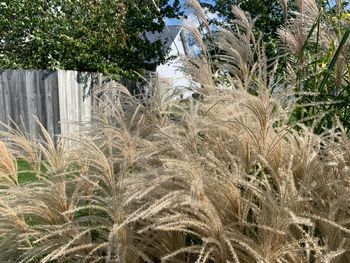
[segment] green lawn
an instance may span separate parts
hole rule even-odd
[[[32,168],[26,161],[22,160],[18,160],[17,162],[19,174],[18,172],[18,178],[19,184],[23,185],[37,180],[37,178],[36,178]]]

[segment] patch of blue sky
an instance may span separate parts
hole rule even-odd
[[[350,1],[348,0],[343,0],[342,3],[344,6],[344,10],[350,11]],[[336,6],[337,0],[328,0],[327,3],[328,7],[331,8],[335,6]]]

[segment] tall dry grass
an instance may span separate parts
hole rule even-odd
[[[271,96],[271,90],[282,81],[272,75],[258,40],[252,40],[253,21],[236,6],[239,30],[220,32],[221,51],[216,58],[203,57],[197,60],[210,74],[204,76],[199,100],[190,100],[186,103],[172,99],[166,101],[153,98],[146,102],[138,101],[120,87],[104,93],[99,99],[93,122],[82,134],[61,139],[56,145],[41,126],[41,138],[33,141],[24,134],[12,129],[1,133],[4,142],[0,145],[0,262],[116,262],[126,263],[157,262],[213,262],[217,263],[238,262],[350,262],[349,181],[350,142],[345,129],[339,124],[317,136],[311,127],[290,123],[291,104],[282,97]],[[15,164],[17,159],[26,160],[37,180],[24,184],[19,183],[20,172]],[[221,68],[213,66],[213,62],[223,64]],[[219,75],[230,72],[223,79]],[[197,73],[197,81],[202,80]]]

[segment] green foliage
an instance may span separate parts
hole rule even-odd
[[[239,0],[219,0],[214,2],[214,4],[202,4],[208,7],[210,11],[214,12],[218,12],[227,21],[233,20],[235,18],[231,10],[232,6],[237,5],[245,11],[249,13],[253,18],[257,18],[256,29],[262,32],[266,35],[276,35],[276,31],[279,26],[282,25],[283,21],[282,9],[280,5],[278,0]]]
[[[224,23],[213,21],[213,22],[223,26],[223,24],[230,25],[235,25],[232,21],[236,18],[231,11],[233,5],[239,5],[244,11],[249,13],[252,17],[256,19],[255,28],[255,33],[258,34],[263,33],[262,36],[266,45],[267,45],[268,55],[270,57],[276,56],[277,52],[276,45],[276,41],[277,37],[276,33],[278,28],[282,25],[284,21],[282,9],[280,5],[278,0],[219,0],[214,2],[214,4],[206,4],[202,1],[204,6],[208,7],[211,12],[216,12],[222,16],[224,20]]]
[[[145,62],[155,58],[161,61],[165,59],[165,52],[161,47],[161,42],[150,43],[142,37],[145,32],[162,30],[164,26],[164,16],[175,17],[179,10],[179,1],[176,0],[172,6],[168,5],[166,0],[156,1],[160,9],[159,11],[152,0],[143,1],[135,0],[105,0],[101,1],[89,0],[54,0],[50,1],[42,0],[31,1],[27,0],[5,0],[0,3],[0,68],[57,69],[62,69],[86,71],[97,71],[108,75],[131,74],[135,71],[140,71],[147,66]]]
[[[350,48],[350,25],[349,14],[346,6],[349,6],[349,1],[339,1],[339,5],[333,9],[324,9],[319,5],[310,13],[305,13],[301,12],[296,14],[296,17],[290,20],[284,29],[280,31],[280,38],[290,49],[286,51],[289,58],[290,65],[295,68],[296,74],[295,90],[299,105],[294,112],[294,119],[310,124],[317,120],[315,131],[320,132],[325,128],[330,128],[334,123],[335,118],[339,118],[344,126],[350,127],[350,115],[348,110],[348,106],[350,101],[349,87],[350,83],[350,58],[349,54]]]

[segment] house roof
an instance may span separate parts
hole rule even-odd
[[[153,32],[155,33],[147,32],[146,34],[146,38],[152,43],[157,41],[160,40],[162,41],[166,50],[170,48],[170,47],[174,41],[174,40],[180,32],[182,28],[181,26],[167,26],[169,27],[165,27],[161,32]]]

